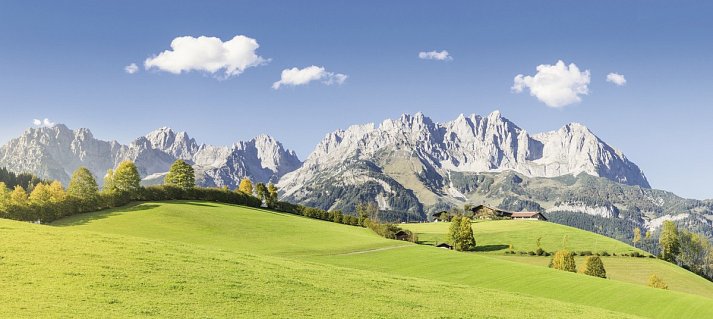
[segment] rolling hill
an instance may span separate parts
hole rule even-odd
[[[98,296],[120,300],[125,306],[116,306],[117,315],[126,309],[143,309],[140,300],[132,300],[129,296],[147,290],[161,300],[149,308],[163,316],[180,314],[182,307],[170,308],[177,297],[191,295],[199,310],[207,306],[201,302],[219,295],[217,303],[240,301],[222,308],[214,307],[210,311],[224,314],[243,309],[258,309],[254,316],[266,316],[268,311],[278,317],[308,315],[341,317],[356,314],[366,317],[463,317],[519,317],[522,313],[547,314],[553,317],[603,317],[634,316],[658,318],[713,317],[713,299],[700,294],[660,290],[618,280],[607,280],[553,270],[542,266],[507,260],[496,254],[462,253],[380,238],[365,229],[268,211],[213,203],[193,202],[158,202],[70,217],[57,222],[51,227],[3,221],[2,241],[13,243],[0,251],[4,265],[16,259],[16,266],[2,279],[17,288],[29,282],[40,285],[42,291],[60,290],[67,281],[54,281],[47,278],[63,278],[74,272],[85,274],[95,280],[75,280],[65,293],[78,294],[99,290]],[[39,307],[21,302],[30,290],[13,297],[4,294],[3,299],[11,298],[15,310],[30,307],[37,311],[53,309],[51,305]],[[63,263],[56,270],[43,261],[46,256],[64,262],[76,260],[84,267],[77,271]],[[92,299],[81,305],[88,313],[105,305],[101,300]],[[105,286],[97,276],[121,278],[115,287]],[[85,294],[65,302],[69,308]],[[175,291],[161,281],[173,282],[180,291]],[[28,270],[20,264],[32,265]]]

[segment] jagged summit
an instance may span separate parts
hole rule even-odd
[[[176,159],[182,159],[194,165],[197,172],[196,176],[199,183],[209,186],[223,186],[236,187],[242,177],[248,176],[260,182],[275,181],[284,174],[298,167],[301,163],[294,152],[286,149],[271,136],[261,135],[250,141],[235,143],[242,146],[220,147],[200,145],[185,132],[176,132],[168,127],[162,127],[136,139],[126,146],[114,141],[109,142],[95,139],[90,130],[85,128],[73,130],[62,124],[57,124],[51,127],[30,128],[19,137],[12,140],[0,148],[0,165],[14,171],[32,172],[42,177],[60,180],[66,184],[74,170],[81,166],[87,167],[97,176],[103,176],[107,169],[113,168],[120,162],[127,159],[135,161],[142,177],[161,177]]]
[[[602,177],[621,183],[649,188],[649,183],[641,170],[621,153],[602,141],[583,125],[576,123],[569,124],[555,131],[531,135],[506,118],[498,110],[484,116],[473,114],[466,116],[462,114],[452,121],[437,124],[420,112],[413,115],[405,114],[396,119],[385,119],[378,128],[374,124],[354,125],[345,130],[337,130],[329,134],[320,142],[301,168],[284,176],[280,183],[287,197],[300,201],[312,195],[304,190],[303,185],[310,185],[313,194],[321,192],[319,185],[323,183],[338,183],[350,188],[370,181],[382,184],[385,199],[389,196],[384,184],[393,181],[412,189],[419,189],[416,195],[419,199],[447,197],[452,193],[448,186],[451,172],[483,172],[514,171],[530,177],[556,177],[571,174],[576,176],[581,173]],[[359,162],[367,163],[373,168],[357,170],[344,170],[351,164]]]

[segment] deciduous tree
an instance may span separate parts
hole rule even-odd
[[[633,231],[633,236],[632,243],[633,243],[636,248],[637,246],[637,245],[641,240],[641,231],[639,227],[635,227]]]
[[[554,255],[551,261],[550,267],[555,269],[567,271],[572,272],[576,272],[576,264],[573,255],[569,251],[565,250],[558,250]]]
[[[249,195],[253,195],[253,185],[251,181],[248,177],[243,177],[239,185],[239,191]]]
[[[676,257],[679,253],[680,244],[679,243],[679,235],[677,227],[675,223],[671,221],[664,221],[662,230],[661,234],[659,238],[660,254],[661,258],[667,261],[672,262],[676,262]]]
[[[96,209],[98,205],[98,185],[92,173],[86,167],[79,167],[73,174],[67,189],[67,194],[76,200],[79,205],[79,211],[82,212],[92,211]]]
[[[274,208],[278,201],[278,189],[273,183],[269,183],[268,187],[267,188],[267,197],[266,201],[269,208]]]
[[[118,191],[127,193],[133,198],[138,192],[140,188],[140,183],[141,179],[137,168],[133,162],[127,160],[120,163],[114,172],[113,177],[113,188]]]
[[[195,175],[193,167],[184,161],[179,159],[174,162],[170,168],[168,173],[164,179],[164,184],[174,186],[184,189],[190,189],[195,187]]]
[[[652,273],[649,277],[648,282],[648,286],[650,287],[662,289],[668,289],[668,285],[663,281],[663,279]]]

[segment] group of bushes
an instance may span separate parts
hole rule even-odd
[[[648,255],[637,252],[627,253],[622,253],[618,255],[615,253],[610,254],[606,251],[603,251],[594,253],[591,251],[571,251],[570,253],[574,256],[602,256],[606,257],[611,256],[634,257],[639,258],[643,258],[647,257],[652,258],[657,258],[653,255]],[[537,251],[519,251],[509,250],[505,251],[505,254],[519,255],[540,256],[551,256],[554,252],[547,252],[538,247]]]
[[[587,256],[584,261],[584,265],[578,270],[574,259],[575,254],[566,250],[560,250],[555,252],[550,262],[549,267],[555,269],[571,272],[578,272],[587,275],[603,278],[607,277],[603,262],[599,256]]]
[[[277,202],[273,209],[278,211],[316,219],[354,226],[365,227],[370,229],[380,236],[390,239],[401,239],[397,235],[400,231],[407,235],[401,238],[413,242],[417,242],[417,237],[415,233],[401,228],[396,225],[388,223],[381,223],[366,217],[370,213],[366,212],[359,217],[341,212],[340,210],[331,211],[284,202]],[[364,207],[365,211],[372,209],[365,206],[359,205],[360,207]]]
[[[144,187],[140,186],[140,178],[136,166],[130,161],[123,162],[114,170],[109,170],[105,178],[103,190],[99,190],[97,183],[90,171],[85,168],[79,168],[75,172],[66,190],[58,181],[48,182],[38,182],[29,193],[20,185],[16,185],[11,191],[0,181],[0,218],[4,218],[42,223],[47,223],[66,216],[122,206],[134,201],[196,200],[217,202],[255,207],[261,207],[264,201],[269,209],[347,225],[368,227],[381,236],[391,239],[404,239],[416,242],[416,235],[393,224],[382,224],[376,219],[371,221],[368,216],[375,216],[376,205],[360,205],[359,217],[337,211],[331,211],[283,202],[277,201],[277,188],[271,184],[267,186],[259,183],[255,186],[257,196],[253,196],[253,184],[247,179],[242,180],[239,189],[232,191],[227,188],[208,188],[196,187],[193,170],[187,163],[178,160],[171,168],[163,185]]]

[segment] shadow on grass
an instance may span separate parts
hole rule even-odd
[[[213,208],[218,207],[217,205],[204,203],[191,202],[187,202],[181,201],[180,204],[185,205],[197,206],[204,207],[209,207]]]
[[[120,209],[122,213],[133,212],[148,210],[161,206],[157,204],[151,204],[136,202],[121,207],[86,213],[79,214],[66,217],[51,223],[49,225],[59,227],[83,225],[89,223],[89,222],[106,218],[116,212],[116,210]]]
[[[506,249],[510,246],[506,245],[483,245],[481,246],[476,246],[475,251],[478,252],[486,252],[502,250]]]

